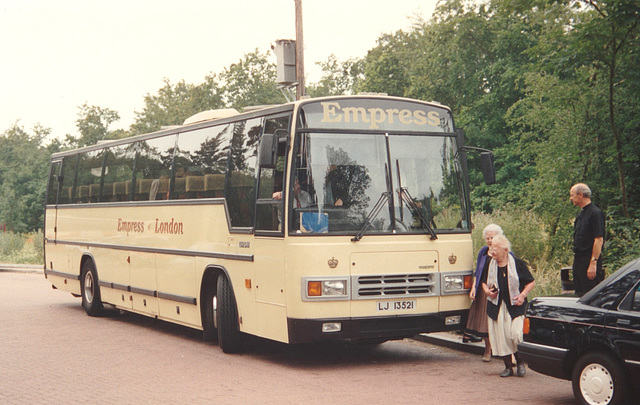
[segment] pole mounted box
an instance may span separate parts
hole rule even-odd
[[[296,40],[275,40],[275,46],[272,46],[277,59],[277,84],[283,86],[291,86],[297,82],[296,75]]]

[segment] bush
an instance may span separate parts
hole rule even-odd
[[[39,264],[43,263],[43,235],[41,231],[24,234],[18,234],[10,232],[0,233],[0,261],[5,263],[20,264]]]
[[[12,255],[15,252],[19,251],[23,248],[25,243],[25,239],[20,234],[16,234],[11,232],[0,233],[0,257],[4,257]]]
[[[496,223],[502,227],[506,236],[511,242],[514,253],[528,262],[536,281],[536,286],[532,292],[533,296],[557,295],[561,293],[560,269],[571,266],[573,259],[573,254],[571,250],[572,236],[566,228],[551,238],[547,231],[547,224],[537,215],[530,211],[525,211],[515,207],[507,205],[504,209],[489,214],[479,213],[473,216],[474,229],[472,235],[475,253],[485,244],[481,231],[490,223]],[[640,257],[640,219],[628,219],[612,216],[607,218],[605,244],[603,254],[603,259],[606,277],[630,261]]]
[[[613,272],[633,259],[640,257],[640,220],[636,219],[619,218],[611,217],[607,219],[605,243],[603,253],[603,261],[608,274]]]
[[[506,237],[510,240],[514,254],[528,262],[533,275],[536,280],[536,286],[532,292],[530,298],[546,295],[557,295],[561,293],[560,269],[566,265],[566,261],[561,258],[550,257],[551,247],[551,242],[544,223],[535,213],[519,209],[508,204],[504,209],[489,214],[479,213],[473,216],[474,229],[472,235],[475,255],[485,243],[481,232],[489,223],[494,223],[502,227]]]

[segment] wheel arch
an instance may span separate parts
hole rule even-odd
[[[201,321],[204,326],[204,320],[206,316],[206,309],[204,303],[206,300],[207,288],[211,288],[216,289],[217,281],[220,275],[224,275],[231,282],[228,271],[224,266],[218,265],[210,265],[205,268],[202,276],[200,284],[199,300],[200,306]],[[232,287],[233,290],[233,284]]]
[[[82,269],[84,265],[87,261],[92,261],[93,265],[96,275],[100,276],[99,275],[97,264],[95,259],[93,255],[89,252],[84,252],[81,257],[79,265],[79,277],[81,277],[82,273]],[[98,279],[99,281],[99,276]]]
[[[571,367],[569,371],[572,375],[577,363],[579,359],[586,355],[591,354],[600,354],[605,355],[615,361],[622,369],[626,371],[626,365],[619,352],[607,342],[602,340],[597,340],[593,339],[595,340],[591,340],[589,345],[581,348],[581,349],[578,353],[574,353],[571,364]]]
[[[592,353],[601,353],[611,357],[615,359],[624,366],[624,362],[621,361],[621,355],[612,344],[606,340],[598,339],[590,339],[587,345],[582,346],[577,354],[576,360],[581,357],[587,354]]]

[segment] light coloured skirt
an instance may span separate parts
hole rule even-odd
[[[489,339],[491,343],[492,352],[494,356],[506,356],[517,352],[517,345],[523,341],[523,330],[524,316],[520,316],[512,319],[505,304],[502,300],[497,320],[488,319],[488,327]]]

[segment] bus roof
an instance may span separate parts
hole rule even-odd
[[[311,103],[316,103],[329,100],[352,99],[383,99],[417,103],[429,105],[450,111],[449,107],[434,101],[429,102],[420,100],[381,94],[363,93],[365,94],[330,96],[311,98],[306,97],[299,100],[284,104],[276,105],[252,106],[245,107],[244,111],[240,113],[236,109],[230,108],[203,111],[195,114],[184,121],[182,125],[176,125],[164,127],[158,131],[142,134],[120,139],[100,141],[96,144],[59,152],[52,154],[51,159],[54,159],[73,154],[103,149],[109,147],[158,137],[183,132],[187,127],[191,130],[209,126],[213,122],[220,124],[230,123],[240,119],[248,119],[265,115],[265,113],[272,114],[293,110],[296,105]]]

